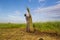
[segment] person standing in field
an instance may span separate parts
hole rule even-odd
[[[25,16],[27,25],[26,30],[28,32],[34,32],[33,23],[32,24],[32,19],[29,8],[27,8],[27,12],[29,12],[24,15]]]

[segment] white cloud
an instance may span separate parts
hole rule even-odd
[[[22,16],[12,15],[8,15],[8,18],[9,22],[16,23],[24,23],[24,18],[20,17]]]
[[[60,4],[58,4],[56,5],[44,8],[38,8],[33,11],[36,13],[46,13],[48,14],[51,13],[49,14],[54,13],[60,14]]]
[[[55,2],[59,4],[60,2],[60,1]]]
[[[20,14],[20,12],[19,11],[15,11],[16,14]]]
[[[36,21],[40,21],[38,20],[42,21],[55,20],[60,20],[60,4],[57,4],[55,5],[43,8],[38,8],[33,10],[33,13],[36,14],[32,16],[36,16],[33,18],[37,18],[36,19]],[[34,20],[35,20],[35,19],[32,19]]]
[[[44,2],[46,0],[37,0],[38,2]],[[32,0],[28,0],[30,3]],[[36,0],[34,0],[35,2]]]
[[[8,18],[9,22],[16,23],[24,23],[25,21],[24,22],[24,17],[23,16],[19,16],[22,14],[18,11],[14,11],[14,12],[8,15]]]
[[[39,0],[39,2],[44,2],[46,0]]]
[[[29,0],[30,3],[32,0]]]
[[[39,4],[41,8],[45,6],[46,2],[46,0],[38,0]]]

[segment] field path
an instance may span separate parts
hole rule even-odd
[[[37,31],[34,33],[27,33],[24,28],[0,28],[0,40],[39,40],[41,38],[45,40],[60,40],[60,36],[58,35],[45,33],[41,33]]]

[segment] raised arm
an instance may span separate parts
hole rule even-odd
[[[31,16],[29,8],[27,8],[28,15]]]

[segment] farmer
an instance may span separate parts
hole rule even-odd
[[[29,12],[24,15],[26,19],[27,24],[26,31],[29,32],[34,32],[34,30],[32,22],[32,18],[30,13],[29,8],[27,8],[27,12]]]

